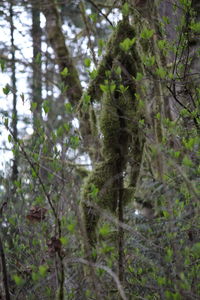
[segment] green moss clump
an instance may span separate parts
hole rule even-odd
[[[140,164],[142,159],[143,139],[139,142],[138,134],[140,134],[139,125],[140,114],[137,101],[135,95],[137,86],[133,78],[135,77],[140,63],[139,57],[134,46],[127,53],[120,49],[120,42],[127,38],[133,39],[135,33],[132,26],[123,21],[119,23],[108,44],[107,53],[98,70],[98,75],[92,83],[98,84],[93,88],[90,84],[88,91],[92,99],[96,99],[97,94],[98,101],[101,101],[101,110],[98,116],[93,115],[94,110],[91,112],[90,121],[94,139],[95,137],[100,136],[100,152],[101,150],[100,160],[94,166],[94,168],[86,179],[82,190],[83,208],[89,241],[91,244],[95,244],[96,239],[95,230],[99,217],[101,208],[110,210],[115,213],[118,207],[119,197],[119,188],[123,193],[122,199],[124,206],[131,198],[132,200],[140,168]],[[130,173],[131,180],[127,186],[123,188],[125,173],[132,160],[131,168],[135,168],[135,172]],[[105,78],[105,74],[109,63],[109,71],[106,76],[107,80],[106,82],[107,90],[100,91],[99,86],[102,79]],[[121,68],[121,72],[115,73],[118,66]],[[113,84],[112,88],[109,88],[109,83]],[[91,204],[95,202],[95,206]]]

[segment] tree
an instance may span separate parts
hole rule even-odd
[[[11,268],[11,258],[6,255],[10,276],[15,283],[4,283],[5,292],[14,285],[15,293],[31,299],[31,288],[41,298],[47,295],[48,299],[153,299],[197,299],[200,293],[198,284],[199,234],[199,129],[199,82],[198,63],[199,7],[197,1],[182,0],[172,1],[105,1],[82,1],[66,4],[52,0],[46,0],[42,3],[33,2],[33,35],[33,62],[35,80],[32,109],[36,136],[30,145],[12,133],[6,120],[5,124],[28,170],[28,180],[16,181],[17,192],[24,197],[26,206],[19,223],[19,230],[25,238],[15,238],[14,243],[18,243],[19,260],[12,254],[19,269]],[[46,19],[45,35],[51,47],[45,60],[50,66],[54,61],[55,67],[52,73],[55,94],[34,106],[35,99],[40,100],[45,87],[41,82],[45,75],[41,59],[41,39],[39,21],[42,12]],[[107,42],[98,37],[97,28],[105,25],[105,21],[109,26],[104,32],[109,35]],[[15,226],[4,211],[3,215],[6,222],[4,235],[8,238],[11,226]],[[73,28],[74,40],[67,36],[65,30],[67,21]],[[87,41],[88,52],[80,47],[80,41]],[[73,13],[73,8],[83,19],[79,23]],[[84,157],[88,166],[84,167],[78,161]],[[29,255],[23,263],[22,248]],[[40,280],[45,280],[45,286],[36,287]],[[88,81],[88,86],[83,90],[82,81]],[[118,20],[114,22],[112,18],[117,10]],[[11,250],[5,242],[5,252]],[[38,151],[33,147],[36,142],[39,146]],[[22,222],[25,217],[29,223]],[[45,116],[42,121],[42,109]]]

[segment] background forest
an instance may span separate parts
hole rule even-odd
[[[33,299],[83,300],[88,299],[164,299],[169,300],[200,299],[200,136],[200,2],[196,0],[67,0],[13,0],[1,1],[0,6],[0,78],[1,82],[0,107],[0,164],[0,299],[10,300]]]

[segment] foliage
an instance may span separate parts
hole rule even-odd
[[[10,101],[12,109],[1,109],[3,131],[7,133],[7,141],[1,144],[12,152],[12,158],[6,162],[7,170],[0,173],[0,298],[11,299],[172,299],[200,299],[199,273],[200,243],[199,238],[200,228],[199,205],[200,191],[199,187],[200,169],[200,131],[199,26],[200,13],[198,1],[178,0],[173,3],[163,0],[160,7],[155,1],[108,1],[70,1],[66,2],[46,0],[28,3],[19,1],[4,3],[5,12],[0,15],[2,23],[10,34],[10,48],[4,43],[0,44],[0,65],[3,76],[10,75],[10,83],[3,81],[1,101]],[[28,65],[23,56],[17,57],[18,12],[19,9],[32,20],[31,34],[33,54]],[[20,90],[20,66],[27,64],[26,75],[29,89]],[[20,110],[28,100],[30,105],[27,118]],[[42,24],[42,14],[46,19],[46,31]],[[25,136],[28,127],[33,133]],[[163,15],[163,8],[168,12],[168,16]],[[87,86],[84,91],[82,85]]]

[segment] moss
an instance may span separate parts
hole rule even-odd
[[[134,187],[126,187],[128,188],[124,188],[123,193],[123,198],[122,202],[123,200],[123,202],[124,207],[126,205],[131,201],[132,201],[134,197],[135,189]]]
[[[91,96],[91,101],[99,101],[101,98],[103,92],[100,88],[100,84],[104,82],[105,76],[106,78],[105,73],[107,70],[111,70],[113,65],[113,61],[117,56],[124,57],[125,53],[120,47],[120,43],[126,38],[130,38],[130,39],[134,38],[135,34],[135,31],[133,27],[128,22],[123,20],[124,21],[120,21],[114,30],[107,44],[105,54],[99,65],[97,69],[97,72],[95,78],[91,81],[87,90],[87,94]],[[134,51],[134,47],[132,50]]]
[[[103,145],[102,149],[103,155],[105,159],[109,159],[111,157],[115,156],[116,160],[119,153],[118,147],[119,147],[118,135],[120,130],[120,126],[119,117],[117,112],[116,103],[113,103],[118,100],[111,97],[113,96],[106,94],[105,94],[102,101],[102,110],[100,120],[100,129],[103,136]]]
[[[94,137],[98,135],[97,120],[96,115],[94,109],[92,105],[90,105],[89,113],[89,117],[91,130],[92,136]]]
[[[128,184],[123,188],[122,199],[124,205],[133,198],[142,160],[143,147],[144,141],[143,134],[139,128],[139,121],[141,117],[141,109],[139,109],[139,103],[135,96],[136,92],[141,94],[145,90],[141,88],[137,89],[137,84],[133,79],[136,75],[137,71],[145,71],[137,51],[134,47],[127,54],[120,49],[119,43],[128,37],[133,38],[135,34],[133,27],[124,22],[120,22],[109,41],[106,54],[98,69],[97,76],[91,83],[87,92],[91,97],[91,99],[96,99],[100,102],[102,108],[98,117],[94,113],[94,109],[90,113],[90,120],[93,136],[101,136],[101,161],[95,164],[94,168],[85,181],[82,189],[83,208],[88,236],[91,244],[94,244],[96,240],[95,229],[98,222],[101,207],[109,209],[115,213],[118,205],[119,187],[120,179],[124,182],[123,175],[127,171],[128,165],[130,170]],[[105,73],[108,67],[110,71],[110,77],[107,82],[115,82],[115,87],[113,91],[102,92],[99,88],[101,81],[105,79]],[[117,75],[115,71],[117,66],[121,66],[121,73]],[[98,210],[91,204],[94,202],[98,205]],[[121,84],[124,88],[124,93],[120,89]]]
[[[95,168],[90,174],[86,180],[84,185],[82,197],[87,201],[94,201],[100,206],[109,208],[113,211],[115,211],[117,204],[116,206],[117,198],[117,188],[116,186],[117,176],[116,170],[117,172],[116,166],[116,162],[113,158],[113,160],[105,161],[98,163]],[[92,193],[94,187],[98,188],[98,194],[94,196]]]
[[[88,176],[89,172],[88,170],[83,167],[77,166],[76,169],[76,174],[82,179]]]

